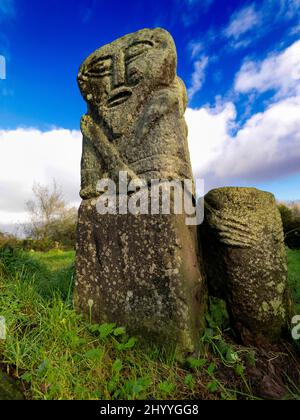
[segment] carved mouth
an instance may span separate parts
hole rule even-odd
[[[125,88],[121,88],[116,91],[108,98],[108,107],[113,107],[121,104],[129,99],[129,98],[132,94],[132,91],[129,89]]]

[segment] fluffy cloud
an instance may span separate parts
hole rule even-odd
[[[285,21],[294,20],[300,17],[300,0],[263,0],[260,2],[254,2],[234,12],[230,18],[229,22],[226,27],[221,31],[224,38],[229,41],[229,46],[234,49],[244,48],[256,41],[265,34],[275,30],[282,30],[276,26]],[[290,30],[290,35],[297,33],[297,26],[296,26]]]
[[[299,171],[300,151],[300,96],[281,100],[264,111],[254,115],[232,136],[232,132],[236,121],[236,110],[234,104],[230,102],[213,108],[187,109],[186,118],[189,128],[189,144],[194,175],[205,179],[206,189],[234,183],[237,179],[241,182],[255,182],[283,176]],[[43,133],[33,129],[19,129],[11,131],[0,131],[0,219],[1,223],[20,222],[26,220],[24,204],[31,196],[31,189],[34,182],[50,184],[54,178],[63,188],[66,200],[74,204],[79,202],[81,136],[79,132],[59,129]]]
[[[300,77],[300,39],[282,52],[273,54],[262,61],[258,62],[252,61],[246,61],[242,66],[236,77],[235,84],[235,90],[242,93],[246,93],[252,90],[254,90],[260,93],[270,90],[276,90],[278,96],[282,97],[294,95],[300,93],[300,87],[299,83]]]
[[[188,90],[188,94],[190,99],[192,99],[195,94],[199,91],[200,91],[205,80],[205,71],[209,62],[209,60],[207,56],[202,56],[200,59],[195,61],[194,66],[194,71],[192,75],[192,79],[190,88]]]
[[[300,96],[282,100],[272,105],[263,112],[253,115],[235,135],[231,134],[231,128],[235,118],[235,108],[232,103],[228,103],[220,110],[204,108],[197,110],[188,110],[187,119],[190,129],[189,139],[193,169],[196,176],[205,179],[207,189],[217,186],[225,185],[233,182],[237,179],[242,182],[256,182],[275,178],[299,172],[300,150]]]
[[[297,41],[283,51],[272,54],[260,62],[248,61],[243,64],[235,79],[234,89],[240,93],[262,93],[270,90],[274,90],[273,102],[262,112],[253,114],[241,127],[237,126],[235,105],[231,102],[213,108],[205,107],[196,110],[188,109],[186,115],[189,128],[189,143],[194,174],[198,177],[205,179],[206,189],[224,185],[239,183],[255,183],[283,177],[300,172],[300,73],[300,41]],[[250,22],[254,23],[253,9],[245,8],[243,14],[236,14],[235,19],[243,16],[245,25],[244,29],[233,18],[228,35],[238,38],[245,29],[251,27]],[[295,14],[300,5],[300,0],[295,0],[287,6],[287,2],[282,1],[281,15]]]
[[[240,128],[237,124],[237,114],[235,106],[231,101],[213,108],[187,109],[186,117],[189,128],[189,144],[194,175],[205,179],[207,189],[218,186],[233,184],[237,182],[254,183],[289,175],[300,171],[300,93],[299,89],[300,67],[299,63],[300,49],[300,40],[281,53],[274,54],[259,63],[249,62],[243,65],[235,80],[235,88],[238,92],[247,93],[251,91],[263,92],[273,88],[276,94],[272,103],[262,112],[253,114]],[[79,202],[81,136],[80,132],[60,129],[44,132],[34,129],[19,129],[10,131],[0,130],[0,222],[5,223],[25,220],[24,203],[31,197],[31,189],[34,182],[50,184],[54,178],[63,187],[66,200],[70,203]],[[198,73],[194,76],[191,94],[201,88],[205,68],[208,62],[206,56],[199,60]]]
[[[192,40],[188,45],[188,48],[190,52],[191,56],[191,58],[194,58],[200,55],[200,54],[204,49],[204,43],[201,41],[196,41]]]
[[[7,223],[14,221],[22,221],[26,218],[25,209],[25,202],[31,198],[33,182],[38,182],[44,184],[51,184],[54,179],[62,186],[65,194],[65,199],[70,203],[79,202],[80,166],[81,142],[81,136],[79,132],[60,129],[44,132],[34,129],[18,129],[10,131],[0,131],[0,222]]]
[[[205,107],[198,109],[194,109],[188,108],[185,115],[188,126],[189,132],[188,136],[192,167],[194,173],[203,177],[210,172],[210,168],[215,164],[219,157],[224,145],[228,139],[228,135],[236,116],[236,111],[234,106],[232,103],[228,103],[223,106],[219,106],[213,109]]]
[[[261,24],[261,20],[262,18],[260,13],[255,10],[255,6],[256,5],[252,4],[241,9],[233,14],[228,25],[224,30],[224,34],[227,38],[232,39],[235,41],[238,41],[242,35],[243,35]]]

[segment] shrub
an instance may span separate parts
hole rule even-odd
[[[300,215],[299,204],[295,204],[288,206],[282,203],[277,206],[281,215],[285,237],[285,242],[288,247],[292,249],[300,249]]]

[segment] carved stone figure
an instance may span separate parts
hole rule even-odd
[[[176,75],[177,56],[174,42],[169,33],[162,29],[146,29],[127,35],[97,50],[84,61],[79,70],[78,81],[81,92],[88,105],[88,113],[82,117],[81,126],[83,137],[82,176],[81,196],[83,200],[79,212],[76,273],[76,306],[87,313],[91,307],[93,319],[98,322],[116,322],[127,327],[129,332],[164,345],[178,345],[186,351],[193,351],[197,347],[205,305],[206,292],[198,253],[195,227],[186,226],[184,214],[119,214],[98,214],[97,209],[97,199],[102,193],[96,189],[98,181],[107,177],[117,182],[120,171],[128,173],[128,180],[143,181],[147,191],[152,179],[177,180],[192,179],[190,161],[187,143],[187,129],[184,117],[187,101],[185,85]]]
[[[273,195],[269,193],[250,188],[225,187],[211,191],[205,197],[205,220],[200,229],[201,238],[209,291],[213,295],[225,300],[234,325],[244,343],[249,344],[263,345],[269,342],[277,341],[288,323],[290,306],[287,279],[287,266],[281,218]]]
[[[176,51],[174,43],[170,35],[162,29],[146,29],[125,36],[95,51],[81,66],[78,77],[80,89],[88,104],[88,114],[82,118],[81,125],[84,141],[82,164],[82,186],[81,195],[83,199],[94,197],[96,182],[105,175],[117,179],[119,171],[127,171],[132,178],[139,177],[149,180],[157,178],[191,179],[191,169],[187,141],[187,130],[184,117],[187,101],[187,96],[184,84],[176,75]]]

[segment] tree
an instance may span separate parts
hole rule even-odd
[[[75,236],[77,220],[77,210],[74,208],[68,208],[63,198],[62,189],[53,181],[52,187],[36,184],[33,185],[33,191],[34,199],[27,202],[26,206],[30,216],[30,223],[25,229],[27,236],[37,240],[46,241],[58,242],[63,245],[70,246],[75,243]]]
[[[66,208],[63,212],[60,218],[55,219],[50,223],[48,231],[48,237],[52,242],[56,242],[68,247],[75,245],[76,239],[77,217],[77,208]]]

